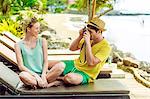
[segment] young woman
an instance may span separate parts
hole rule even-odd
[[[48,87],[53,86],[51,85],[57,84],[52,82],[56,80],[54,79],[50,81],[49,80],[48,81],[49,77],[53,76],[53,73],[51,73],[53,70],[57,71],[57,74],[60,75],[59,72],[61,71],[59,68],[59,62],[56,67],[55,67],[47,73],[48,68],[47,43],[45,39],[43,38],[38,37],[38,34],[40,30],[40,25],[37,19],[35,18],[30,18],[32,19],[28,22],[26,22],[25,29],[26,35],[25,33],[25,38],[21,41],[15,44],[15,48],[16,56],[18,64],[18,66],[21,72],[19,75],[19,76],[21,80],[25,85],[29,85],[33,88],[42,87],[40,88]],[[49,74],[50,73],[50,76]]]

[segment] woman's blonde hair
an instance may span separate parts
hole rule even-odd
[[[31,28],[34,24],[38,22],[38,19],[36,17],[32,17],[32,18],[27,19],[22,23],[24,32],[27,32],[27,28]]]

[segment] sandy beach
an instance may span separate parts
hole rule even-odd
[[[102,16],[101,19],[103,19],[106,23],[106,27],[107,31],[103,33],[104,37],[110,41],[110,43],[111,43],[115,44],[118,48],[119,49],[125,52],[131,52],[138,60],[145,61],[150,61],[150,46],[148,46],[150,41],[150,32],[149,28],[150,24],[150,16]],[[72,40],[75,39],[78,35],[78,31],[86,24],[83,22],[87,21],[87,16],[83,15],[67,14],[45,14],[47,15],[43,15],[43,17],[48,23],[49,27],[53,28],[58,33],[55,35],[63,39],[72,38]],[[73,18],[76,18],[81,20],[71,21],[72,17]]]
[[[57,34],[56,35],[61,38],[66,38],[71,37],[73,39],[78,36],[78,32],[81,27],[83,26],[84,22],[71,22],[70,19],[74,17],[84,18],[85,16],[86,15],[81,15],[65,14],[47,14],[43,16],[46,22],[48,22],[49,27],[53,28],[52,29],[56,30]]]

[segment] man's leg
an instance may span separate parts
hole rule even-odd
[[[56,80],[58,76],[59,77],[61,75],[65,68],[65,64],[63,62],[59,62],[53,66],[52,67],[48,73],[46,78],[47,78],[48,83],[50,83]]]
[[[81,74],[75,73],[68,73],[67,76],[66,74],[62,80],[67,84],[70,84],[77,85],[81,84],[83,80],[83,76]]]

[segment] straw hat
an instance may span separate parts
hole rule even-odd
[[[107,30],[103,28],[105,27],[105,22],[97,17],[92,18],[89,22],[86,22],[87,24],[95,27],[103,31]]]

